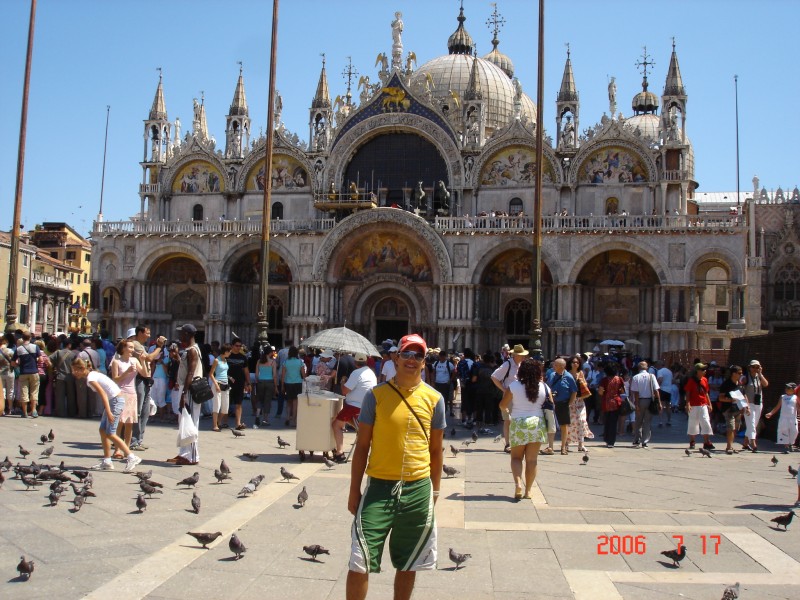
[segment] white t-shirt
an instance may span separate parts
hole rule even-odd
[[[645,370],[640,372],[632,378],[629,389],[631,393],[638,392],[640,398],[646,399],[655,397],[655,391],[659,390],[660,388],[655,376]]]
[[[435,373],[435,383],[440,384],[446,384],[450,382],[452,377],[452,373],[455,369],[450,361],[446,360],[444,362],[437,360],[434,365]]]
[[[667,367],[663,367],[657,371],[657,377],[660,381],[660,386],[669,392],[671,390],[672,382],[673,375],[671,370]]]
[[[351,390],[347,395],[345,399],[346,404],[360,408],[365,395],[370,390],[377,385],[377,379],[373,371],[367,365],[352,372],[344,385]]]
[[[500,383],[503,387],[509,389],[511,382],[515,381],[518,369],[518,364],[512,359],[508,359],[491,374],[492,379]]]
[[[510,417],[513,419],[530,417],[535,416],[542,418],[544,417],[543,406],[546,395],[546,386],[543,381],[539,383],[539,390],[536,402],[531,402],[528,398],[525,391],[525,386],[515,379],[509,384],[508,388],[512,394],[512,399],[510,407]]]
[[[87,376],[87,382],[89,383],[96,382],[104,391],[109,401],[121,395],[121,391],[118,385],[110,378],[106,375],[98,371],[90,371]]]
[[[385,377],[385,381],[390,381],[396,374],[396,368],[393,360],[386,360],[382,366],[381,375]]]

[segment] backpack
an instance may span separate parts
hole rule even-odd
[[[469,384],[471,377],[471,371],[472,365],[475,362],[466,358],[459,361],[457,368],[458,376],[462,384]],[[469,362],[471,364],[466,364]]]

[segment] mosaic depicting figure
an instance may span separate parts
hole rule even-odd
[[[649,265],[636,255],[623,251],[609,251],[601,254],[589,261],[582,270],[577,282],[583,285],[604,286],[641,286],[658,285],[659,281],[657,275]]]
[[[194,162],[184,167],[178,174],[173,184],[173,191],[184,193],[213,193],[221,191],[221,177],[218,171],[210,165],[203,163]]]
[[[341,269],[340,277],[344,280],[355,281],[362,280],[376,274],[397,274],[402,275],[416,282],[431,281],[432,277],[431,269],[427,257],[404,238],[382,233],[373,233],[355,247],[348,252]]]
[[[522,185],[530,185],[536,182],[536,164],[533,152],[526,148],[516,147],[503,150],[488,161],[481,174],[481,185],[491,186],[514,187]],[[553,181],[553,172],[548,162],[544,164],[543,182],[548,183]]]
[[[309,179],[307,171],[299,162],[288,156],[280,155],[274,155],[273,160],[271,180],[272,190],[289,190],[307,187]],[[263,162],[258,169],[250,178],[248,185],[248,190],[256,190],[263,191],[265,184],[265,167]]]
[[[244,284],[254,284],[260,282],[261,274],[260,251],[252,251],[238,261],[231,271],[230,280],[232,282]],[[292,275],[288,265],[283,258],[274,252],[270,252],[269,257],[269,274],[268,281],[275,284],[288,283],[292,282]]]
[[[642,161],[624,149],[616,147],[609,147],[597,151],[584,162],[579,172],[580,181],[590,183],[621,183],[642,182],[647,180],[647,171]]]

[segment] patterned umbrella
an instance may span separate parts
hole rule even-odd
[[[344,327],[339,327],[320,331],[310,336],[301,342],[301,345],[315,348],[330,349],[337,351],[351,353],[363,353],[369,356],[380,357],[380,354],[376,348],[368,339],[354,331]]]

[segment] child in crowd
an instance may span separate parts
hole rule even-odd
[[[797,412],[797,397],[794,389],[798,386],[793,382],[785,384],[785,392],[781,397],[779,401],[773,409],[764,416],[769,420],[775,413],[780,412],[780,415],[777,428],[777,444],[785,446],[784,453],[787,454],[792,451],[792,446],[798,435]]]

